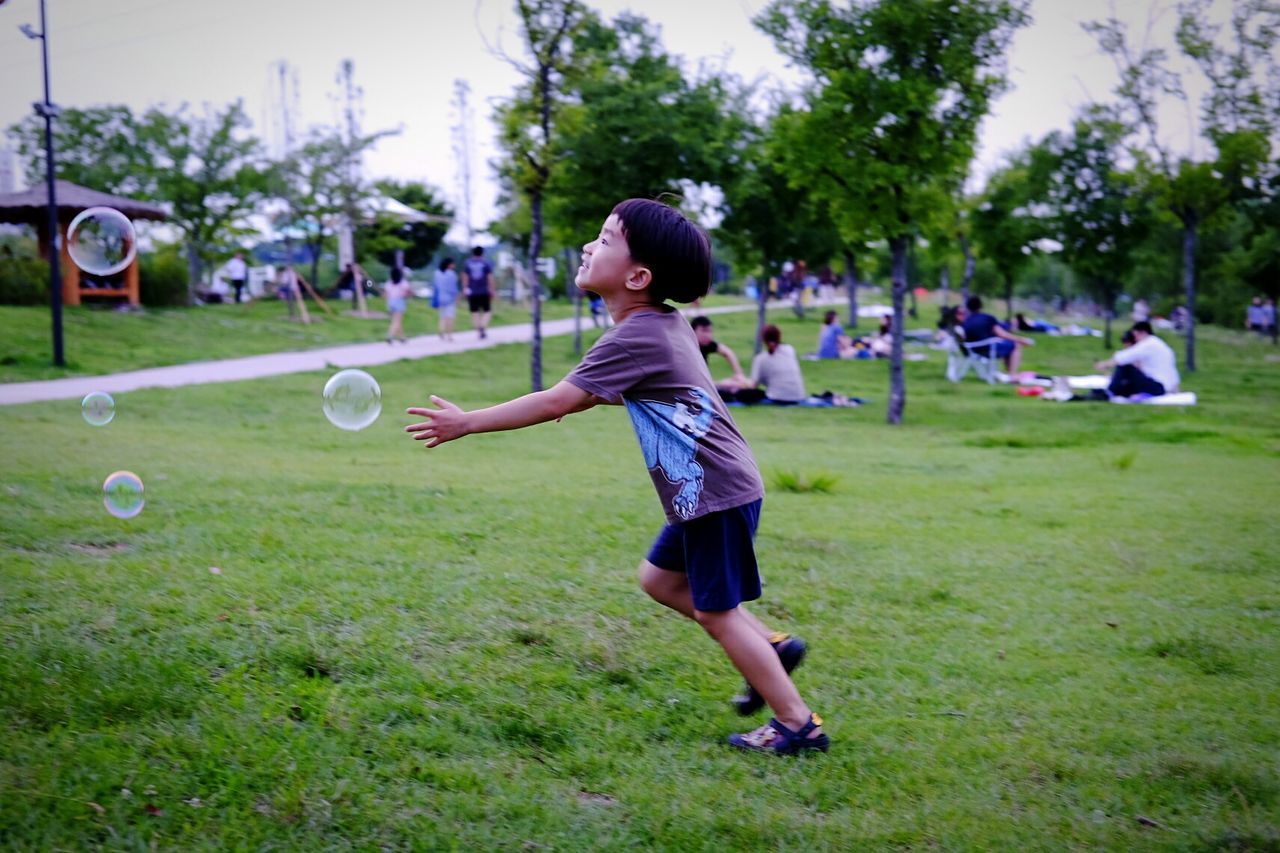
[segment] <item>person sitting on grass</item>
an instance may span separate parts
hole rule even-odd
[[[765,348],[754,356],[750,379],[751,387],[765,390],[765,400],[780,405],[794,405],[807,399],[803,377],[797,356],[792,346],[781,342],[781,332],[778,326],[769,323],[761,330],[761,338]]]
[[[995,317],[982,311],[983,303],[979,297],[971,296],[967,303],[967,316],[962,321],[964,336],[970,351],[976,355],[989,358],[998,357],[1004,361],[1007,373],[1011,376],[1017,375],[1022,355],[1022,346],[1029,346],[1035,344],[1032,339],[1011,334],[999,322]],[[974,345],[993,338],[999,338],[995,343],[975,347]]]
[[[823,325],[819,333],[817,355],[819,359],[836,359],[853,357],[853,348],[851,340],[845,335],[842,327],[838,320],[838,312],[834,310],[829,310],[824,313]]]
[[[1117,351],[1112,358],[1099,362],[1095,366],[1099,371],[1114,368],[1106,393],[1111,397],[1132,397],[1139,394],[1161,396],[1167,393],[1175,393],[1179,390],[1180,378],[1176,366],[1176,357],[1172,349],[1161,339],[1153,334],[1151,324],[1145,320],[1134,324],[1127,334],[1132,334],[1134,343]]]
[[[708,363],[712,354],[719,354],[728,362],[732,370],[732,376],[715,383],[716,390],[727,400],[732,400],[738,391],[753,387],[745,375],[736,354],[727,346],[714,340],[712,322],[709,317],[700,315],[694,318],[691,322],[702,356]]]
[[[711,376],[690,326],[666,300],[688,303],[707,293],[711,276],[711,248],[706,234],[678,211],[654,201],[633,198],[616,205],[596,238],[584,246],[577,286],[602,297],[616,325],[602,334],[577,367],[555,386],[487,408],[468,411],[433,395],[434,408],[409,408],[408,413],[426,418],[404,428],[429,449],[474,433],[512,430],[559,419],[604,403],[625,405],[668,521],[639,569],[641,587],[656,601],[697,622],[720,645],[749,684],[736,703],[739,713],[750,714],[767,703],[776,715],[768,724],[748,733],[730,735],[729,744],[745,750],[782,754],[829,748],[820,718],[807,706],[788,675],[804,656],[806,646],[797,638],[771,633],[742,603],[760,598],[761,584],[753,542],[763,495],[763,482],[752,453],[714,389]]]

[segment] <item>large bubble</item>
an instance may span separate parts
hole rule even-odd
[[[345,369],[333,375],[326,384],[323,391],[323,410],[330,423],[344,430],[356,431],[366,428],[377,419],[381,411],[381,390],[375,379],[366,372],[356,369]]]
[[[67,232],[67,250],[72,259],[83,271],[92,275],[107,276],[116,274],[127,268],[134,258],[136,250],[136,235],[131,221],[117,210],[105,207],[93,207],[80,212],[69,224]]]
[[[86,422],[94,426],[104,426],[112,421],[115,415],[115,404],[111,395],[104,392],[92,392],[84,397],[82,401],[82,414]]]
[[[103,483],[104,505],[109,513],[117,518],[126,519],[136,517],[142,510],[145,502],[143,497],[144,487],[140,478],[132,472],[122,470],[110,474]]]

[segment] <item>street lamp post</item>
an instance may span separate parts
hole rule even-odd
[[[40,0],[40,31],[36,32],[28,25],[24,24],[19,28],[28,38],[40,40],[42,45],[44,100],[33,105],[36,113],[44,118],[47,189],[47,216],[53,346],[53,362],[55,366],[65,366],[62,326],[62,298],[60,264],[62,241],[58,223],[53,133],[53,122],[60,110],[51,102],[50,91],[48,29],[44,0]]]

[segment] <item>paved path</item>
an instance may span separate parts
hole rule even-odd
[[[0,386],[0,406],[44,401],[81,398],[94,390],[115,394],[142,389],[237,381],[294,373],[380,365],[404,359],[417,359],[514,343],[528,343],[532,337],[532,324],[525,323],[492,327],[483,341],[472,331],[456,333],[452,342],[445,342],[437,335],[424,335],[410,339],[406,344],[368,343],[343,345],[303,351],[277,353],[214,361],[195,362],[114,374],[6,384]],[[574,319],[569,319],[542,322],[543,338],[573,333]],[[756,305],[746,304],[699,309],[697,313],[714,314],[754,310]],[[584,329],[591,329],[589,318],[583,317]]]

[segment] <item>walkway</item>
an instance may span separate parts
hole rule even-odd
[[[141,389],[239,381],[294,373],[380,365],[406,359],[418,359],[509,344],[530,342],[532,335],[532,323],[490,327],[487,338],[482,340],[473,332],[456,333],[452,342],[445,342],[437,335],[424,335],[410,339],[406,344],[388,344],[384,342],[352,344],[302,351],[276,353],[223,360],[197,362],[105,375],[76,377],[0,385],[0,406],[66,399],[79,399],[94,391],[117,394]],[[574,327],[574,318],[542,322],[543,338],[572,334]],[[698,309],[698,313],[715,314],[755,310],[753,303]],[[583,317],[584,329],[591,329],[589,318]],[[783,304],[771,302],[771,308]]]

